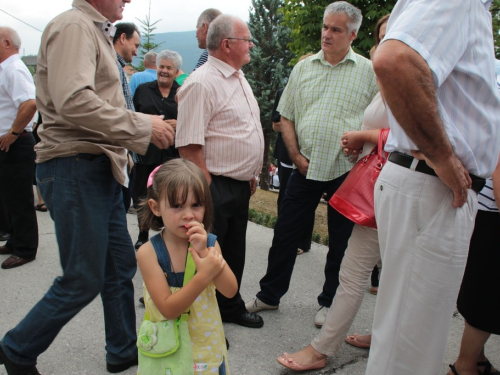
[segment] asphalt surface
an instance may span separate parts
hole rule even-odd
[[[281,302],[279,310],[260,313],[265,323],[263,328],[257,329],[244,328],[233,324],[224,324],[226,335],[230,343],[229,363],[232,375],[296,374],[277,363],[276,358],[285,351],[292,353],[307,345],[319,331],[314,325],[314,317],[318,307],[316,299],[324,282],[323,269],[327,250],[325,246],[313,244],[311,251],[297,257],[290,289]],[[0,270],[0,285],[2,289],[0,300],[0,338],[16,324],[44,294],[61,271],[53,224],[48,213],[38,213],[40,245],[36,260],[16,269]],[[38,358],[38,370],[45,375],[61,375],[82,374],[106,375],[102,305],[98,297],[93,302],[78,314],[60,333],[48,350]],[[273,230],[250,222],[248,227],[246,267],[241,289],[244,300],[251,299],[259,289],[259,281],[266,271],[268,250],[272,241]],[[307,374],[325,374],[360,375],[365,373],[368,350],[355,348],[345,344],[337,355],[329,359],[326,367],[320,371],[312,371]],[[453,363],[458,353],[463,325],[463,318],[457,314],[453,319],[446,354],[441,373],[446,375],[449,363]],[[370,331],[376,296],[370,295],[367,291],[360,311],[349,332],[364,334]],[[500,368],[500,336],[492,336],[486,347],[487,355],[493,364]],[[128,225],[131,236],[134,241],[138,233],[135,215],[127,214]],[[136,301],[142,294],[142,279],[139,270],[134,278]],[[144,309],[137,301],[136,306],[137,325],[142,321]],[[136,374],[136,367],[121,373],[125,375]],[[0,365],[0,375],[6,374],[4,367]],[[0,256],[1,263],[8,256]],[[488,308],[487,300],[483,308]]]

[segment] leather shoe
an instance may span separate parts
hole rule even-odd
[[[14,364],[5,354],[2,349],[0,344],[0,366],[1,364],[5,365],[6,370],[8,375],[41,375],[37,369],[35,365],[31,366],[22,366]]]
[[[0,246],[0,255],[7,255],[12,254],[13,250],[5,246]]]
[[[5,232],[0,232],[0,241],[8,241],[10,238],[10,234]]]
[[[107,371],[111,373],[117,373],[122,372],[128,369],[133,366],[137,366],[138,364],[138,357],[135,357],[135,358],[123,363],[119,364],[115,364],[107,363],[106,366]]]
[[[242,326],[250,328],[261,328],[264,324],[263,320],[260,316],[255,313],[246,311],[244,314],[237,316],[223,316],[221,321],[228,323],[233,323]]]
[[[4,261],[1,266],[2,269],[9,269],[18,267],[23,265],[36,259],[34,258],[36,257],[30,258],[26,258],[28,259],[18,257],[14,255],[12,255]]]

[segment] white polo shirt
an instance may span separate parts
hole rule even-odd
[[[31,99],[35,99],[35,87],[32,76],[24,63],[21,59],[19,54],[15,54],[0,63],[0,137],[8,133],[17,115],[18,109],[21,103]],[[25,130],[32,131],[33,122],[36,121],[35,115],[33,119],[26,126]]]
[[[411,47],[425,59],[432,72],[437,95],[438,107],[446,132],[458,157],[469,172],[481,177],[490,177],[497,164],[500,147],[500,96],[496,86],[491,14],[489,12],[490,0],[417,1],[413,0],[399,0],[391,14],[387,27],[387,32],[384,40],[393,39],[399,40]],[[386,151],[398,150],[406,152],[418,148],[405,133],[388,108],[391,131],[386,147]]]

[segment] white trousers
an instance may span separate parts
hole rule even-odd
[[[466,263],[470,239],[477,210],[477,194],[469,189],[467,204],[457,209],[453,208],[453,192],[441,182],[439,178],[424,174],[387,162],[375,186],[375,209],[383,267],[375,310],[371,346],[366,375],[438,375],[442,367],[450,325]]]
[[[338,352],[359,309],[363,299],[369,279],[374,267],[380,261],[380,253],[377,232],[377,230],[371,228],[355,225],[352,232],[340,269],[339,276],[339,284],[333,301],[320,332],[311,343],[312,347],[317,351],[328,356],[332,356]]]

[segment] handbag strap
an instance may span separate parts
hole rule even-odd
[[[379,163],[384,163],[383,159],[386,159],[388,153],[384,151],[385,144],[390,130],[389,128],[383,128],[385,129],[381,129],[379,134],[377,147],[377,151]]]

